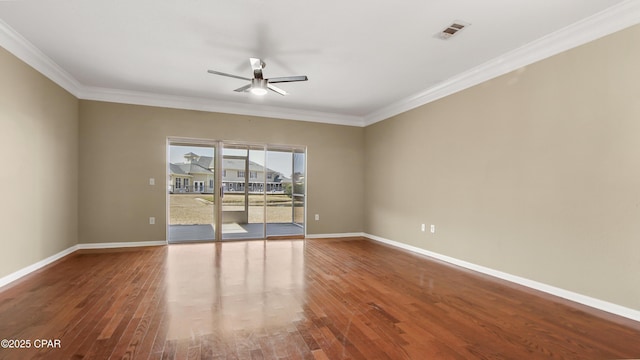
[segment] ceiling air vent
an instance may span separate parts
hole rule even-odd
[[[470,23],[457,20],[455,20],[452,24],[448,26],[442,31],[435,35],[437,36],[437,37],[445,40],[450,38],[462,30],[470,25]]]

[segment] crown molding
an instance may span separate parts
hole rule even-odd
[[[381,121],[471,87],[499,76],[581,45],[640,23],[640,1],[634,0],[627,0],[600,12],[498,57],[476,67],[452,77],[445,81],[416,94],[384,107],[365,116],[364,120],[365,126]]]
[[[224,101],[203,98],[169,95],[125,90],[91,87],[84,87],[78,97],[84,100],[90,100],[170,108],[233,114],[312,122],[362,127],[365,125],[362,117],[353,116],[331,113],[271,106]]]
[[[54,82],[73,95],[77,97],[82,86],[75,78],[65,71],[46,55],[8,25],[0,19],[0,46],[4,48],[18,58]]]

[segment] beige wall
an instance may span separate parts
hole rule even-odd
[[[556,56],[366,128],[365,133],[365,229],[367,233],[408,244],[639,310],[640,302],[640,97],[640,25]],[[436,224],[436,235],[420,232],[420,223]]]
[[[166,188],[166,140],[168,136],[308,146],[308,214],[320,214],[320,221],[308,220],[308,234],[359,232],[363,230],[363,202],[364,132],[363,128],[193,111],[89,101],[80,101],[80,243],[93,243],[149,241],[165,240],[166,212],[165,208]],[[156,216],[156,225],[148,225],[149,216]],[[150,177],[156,178],[156,186],[148,186]]]
[[[0,47],[0,141],[0,151],[2,158],[0,169],[0,248],[0,278],[12,273],[77,244],[78,111],[78,100],[5,50]]]

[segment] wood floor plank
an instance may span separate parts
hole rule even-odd
[[[182,245],[75,253],[0,290],[0,338],[19,339],[61,339],[61,348],[0,349],[0,359],[395,359],[500,359],[507,358],[546,359],[550,358],[589,359],[640,358],[640,323],[625,319],[513,284],[361,238],[285,240]]]

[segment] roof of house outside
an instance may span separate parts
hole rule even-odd
[[[182,169],[179,165],[174,164],[170,163],[169,165],[169,169],[171,174],[183,175],[187,175]]]
[[[200,156],[191,152],[186,154],[185,153],[185,158],[191,158],[191,163],[170,163],[170,173],[177,175],[186,175],[195,173],[204,174],[202,173],[213,174],[214,162],[214,158],[207,156]],[[245,171],[245,159],[227,159],[223,159],[223,169],[228,170],[234,170]],[[249,161],[249,171],[254,171],[261,172],[265,171],[265,167],[253,161]],[[284,180],[288,178],[278,171],[266,168],[267,172],[280,175],[280,178]]]
[[[205,168],[197,164],[180,163],[178,164],[170,164],[170,173],[173,174],[178,175],[201,174],[213,174],[213,171],[207,168]]]

